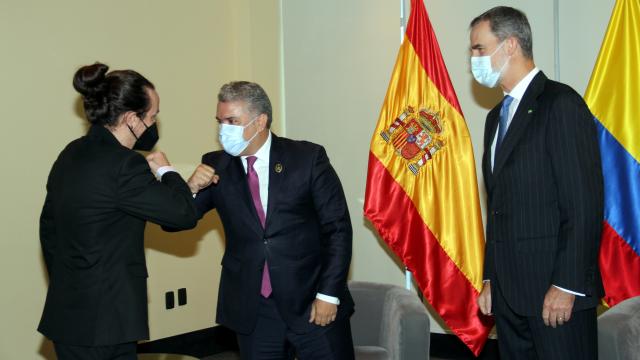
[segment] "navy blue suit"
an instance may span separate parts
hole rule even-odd
[[[202,162],[214,168],[220,179],[218,184],[209,187],[197,194],[196,203],[201,216],[211,209],[216,209],[224,226],[226,249],[223,257],[217,313],[217,321],[240,334],[251,333],[254,329],[261,301],[260,289],[264,262],[268,263],[273,291],[270,297],[287,327],[294,333],[312,332],[318,326],[309,323],[311,305],[318,293],[339,298],[337,320],[347,319],[353,311],[354,304],[347,287],[347,277],[351,259],[352,243],[352,228],[346,201],[341,184],[322,146],[303,141],[295,141],[273,135],[270,152],[268,201],[265,228],[262,227],[252,200],[241,158],[231,156],[222,150],[203,155]]]
[[[531,81],[519,105],[491,168],[491,145],[497,131],[501,104],[497,105],[487,116],[484,141],[483,173],[487,191],[487,239],[484,270],[484,278],[490,280],[499,339],[518,339],[520,335],[512,326],[501,326],[502,316],[508,313],[515,317],[529,318],[533,328],[539,328],[542,340],[552,344],[554,355],[542,355],[537,343],[536,350],[541,358],[587,359],[578,350],[592,351],[591,345],[595,344],[595,308],[604,292],[598,267],[598,255],[603,215],[603,183],[596,128],[592,115],[580,95],[566,85],[550,80],[540,71]],[[553,331],[541,324],[544,296],[552,284],[587,296],[576,296],[573,309],[575,319]],[[589,327],[574,342],[568,332],[582,332],[578,327]]]

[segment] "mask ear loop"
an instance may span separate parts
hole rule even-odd
[[[127,127],[130,131],[136,140],[140,139],[139,138],[135,133],[133,130],[133,128],[128,124],[127,123]],[[146,129],[148,129],[149,128],[136,114],[136,118],[140,121],[142,122]]]
[[[140,119],[140,118],[136,113],[136,117],[141,123],[142,121],[143,126],[145,127],[145,131],[149,129],[149,128],[144,121],[145,120]],[[127,124],[127,126],[130,131],[136,140],[140,139],[139,138],[135,133],[132,128],[132,127]]]
[[[500,44],[494,51],[491,55],[488,55],[491,57],[499,50],[503,47],[506,41],[506,40],[507,39],[503,40]]]
[[[499,71],[497,71],[501,74],[499,75],[502,76],[502,72],[509,62],[511,58],[511,55],[508,55],[507,59],[501,67]],[[507,40],[508,39],[506,39],[501,42],[501,43],[494,51],[490,56],[491,57],[499,50],[503,47]]]
[[[263,131],[261,130],[257,131],[256,132],[249,140],[246,141],[249,143],[261,132]],[[244,126],[244,128],[248,127],[250,125],[257,120],[257,119],[259,115],[255,117],[254,118],[251,122],[250,122]]]

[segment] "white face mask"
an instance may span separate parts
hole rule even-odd
[[[491,55],[485,56],[471,56],[471,70],[474,77],[477,82],[484,86],[491,88],[496,86],[502,74],[502,72],[506,66],[510,58],[510,55],[498,72],[492,68],[491,59],[494,54],[505,44],[504,40]]]
[[[244,129],[254,122],[257,118],[256,116],[254,119],[244,126],[219,123],[219,140],[225,151],[232,156],[238,156],[245,150],[253,139],[257,136],[260,131],[258,131],[248,140],[244,140]]]

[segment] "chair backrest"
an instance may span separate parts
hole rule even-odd
[[[354,346],[381,346],[380,340],[384,303],[387,291],[393,287],[393,285],[354,281],[350,281],[348,286],[355,303],[356,310],[351,319],[351,324]]]
[[[389,359],[396,360],[428,359],[430,342],[430,320],[426,310],[416,293],[394,285],[354,281],[349,283],[349,287],[355,302],[356,310],[351,319],[352,333],[355,346],[379,347],[384,349]]]
[[[629,359],[638,359],[640,352],[640,295],[626,300],[614,306],[610,309],[606,311],[598,317],[598,351],[600,359],[614,360]]]

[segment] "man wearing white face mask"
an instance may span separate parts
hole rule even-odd
[[[595,308],[603,292],[597,261],[603,211],[603,185],[596,129],[593,117],[580,95],[566,85],[550,80],[536,68],[533,60],[531,30],[526,16],[518,10],[508,7],[496,7],[475,18],[471,23],[471,68],[474,78],[481,84],[488,87],[500,85],[506,97],[487,114],[484,143],[483,172],[487,193],[487,229],[484,271],[484,286],[478,299],[480,310],[486,315],[495,315],[501,359],[597,359],[597,328]]]
[[[216,208],[225,229],[226,248],[223,260],[216,322],[236,331],[242,359],[286,359],[294,353],[298,359],[353,359],[353,346],[349,322],[354,306],[346,281],[351,259],[352,231],[347,205],[340,182],[322,147],[308,142],[286,139],[271,133],[271,104],[265,92],[258,84],[240,81],[226,84],[220,89],[216,117],[219,124],[219,140],[224,150],[205,154],[189,183],[196,183],[199,177],[208,178],[215,172],[216,184],[199,192],[195,199],[200,216],[212,209]]]

